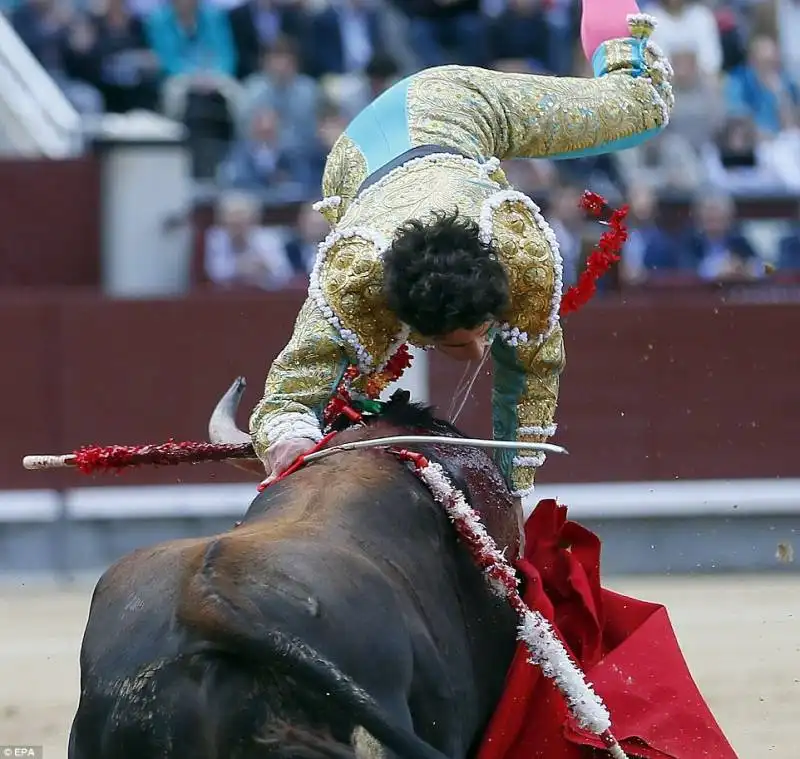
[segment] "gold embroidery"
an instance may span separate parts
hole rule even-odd
[[[463,214],[478,220],[482,200],[497,189],[488,180],[480,178],[478,165],[453,156],[424,160],[396,169],[388,175],[389,181],[371,187],[352,203],[339,228],[343,230],[364,226],[380,231],[389,239],[393,237],[397,228],[408,219],[427,219],[436,211],[452,211],[456,208]]]
[[[483,200],[498,189],[487,181],[479,179],[479,167],[456,157],[443,157],[413,164],[391,172],[390,181],[373,187],[352,202],[337,229],[343,232],[357,228],[369,228],[391,239],[397,228],[407,220],[429,218],[434,211],[458,209],[460,213],[478,220]],[[401,324],[388,310],[383,293],[383,265],[373,245],[359,238],[342,238],[329,250],[321,276],[325,298],[346,328],[356,333],[361,343],[376,360],[380,360],[400,330]],[[413,332],[408,340],[421,348],[428,344],[424,337]],[[356,277],[350,268],[357,263],[359,271]],[[362,285],[366,291],[360,292]]]
[[[508,274],[512,301],[506,314],[501,315],[501,320],[528,333],[531,342],[548,329],[555,284],[554,256],[548,241],[538,226],[532,213],[520,200],[502,203],[494,212],[492,229],[495,247]]]
[[[561,77],[503,73],[476,68],[456,66],[435,67],[421,73],[411,82],[408,100],[409,122],[412,144],[432,143],[455,148],[479,160],[494,156],[501,158],[554,156],[600,146],[663,126],[665,113],[647,76],[632,77],[631,47],[628,43],[627,65],[598,78]],[[609,46],[610,55],[616,56],[623,46]]]
[[[662,127],[672,102],[667,65],[650,49],[645,49],[645,75],[634,77],[634,49],[629,39],[606,42],[607,73],[594,79],[507,74],[477,68],[445,66],[423,71],[411,82],[408,98],[410,144],[434,144],[454,148],[475,159],[556,156],[597,147]],[[355,194],[368,173],[365,158],[350,138],[342,134],[330,152],[323,180],[323,195],[342,197],[341,205],[325,213],[341,232],[357,226],[375,230],[391,239],[397,227],[409,218],[428,218],[432,211],[455,209],[478,220],[483,200],[499,188],[458,157],[424,161],[391,174],[391,182],[372,188],[355,200]],[[548,426],[554,418],[560,373],[564,365],[563,336],[558,326],[541,346],[535,338],[547,329],[556,278],[551,254],[544,235],[521,202],[503,204],[494,214],[494,238],[511,280],[512,302],[504,320],[528,333],[532,340],[513,349],[526,375],[523,393],[516,403],[520,427]],[[257,452],[266,450],[266,426],[278,414],[291,412],[320,414],[348,360],[344,342],[313,303],[303,305],[292,340],[274,363],[265,386],[265,396],[250,418]],[[375,360],[383,359],[400,326],[386,306],[383,294],[383,269],[377,249],[367,241],[347,237],[332,245],[319,279],[324,295],[345,328],[353,331]],[[535,469],[515,467],[512,478],[515,489],[526,489],[533,481]],[[490,177],[507,187],[501,170]],[[412,333],[410,342],[424,346],[423,337]]]
[[[341,219],[361,184],[367,176],[367,164],[363,155],[357,146],[345,133],[338,137],[331,150],[325,165],[322,182],[323,197],[339,196],[342,202],[338,207],[325,209],[321,212],[332,225]]]
[[[383,265],[379,253],[374,244],[362,238],[341,238],[328,251],[320,277],[322,292],[329,306],[337,316],[345,329],[350,330],[356,334],[360,343],[376,362],[382,361],[401,326],[386,304],[383,292]]]
[[[607,42],[603,45],[603,51],[605,59],[605,67],[608,72],[619,70],[624,67],[631,59],[631,53],[630,44],[627,40],[620,39]]]
[[[553,423],[557,401],[559,376],[563,366],[563,345],[560,326],[543,344],[537,346],[537,337],[548,330],[557,283],[554,254],[548,241],[530,209],[519,200],[505,201],[494,211],[492,221],[493,236],[498,254],[508,273],[512,300],[506,313],[500,319],[528,334],[529,341],[514,348],[518,362],[525,373],[523,390],[516,402],[518,427],[545,427]],[[533,485],[536,469],[532,467],[513,466],[511,473],[512,490],[524,491]],[[522,436],[517,433],[517,440],[540,442],[545,440],[544,436]]]
[[[674,97],[670,81],[671,77],[671,68],[668,62],[652,45],[648,45],[644,42],[627,39],[616,39],[604,42],[604,50],[607,73],[617,72],[629,75],[634,58],[638,59],[639,55],[635,50],[642,46],[645,70],[642,75],[649,78],[660,96],[670,110],[674,104]]]
[[[328,323],[315,304],[309,299],[304,303],[297,317],[291,339],[273,363],[265,382],[264,396],[253,411],[250,418],[250,428],[255,450],[258,456],[262,459],[269,446],[267,429],[276,416],[287,413],[314,414],[319,418],[347,364],[347,357],[340,337]]]
[[[559,325],[546,341],[536,348],[532,343],[519,346],[517,350],[517,358],[526,373],[524,390],[517,406],[518,427],[547,427],[553,423],[557,404],[560,376],[566,364],[562,330]],[[536,468],[531,467],[514,467],[512,474],[513,490],[526,490],[534,485]],[[546,440],[546,436],[542,435],[528,436],[519,434],[517,439],[521,441],[542,442]]]

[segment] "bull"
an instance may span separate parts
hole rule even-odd
[[[491,589],[431,493],[403,461],[380,449],[366,448],[314,461],[256,496],[236,528],[207,538],[174,540],[132,552],[109,567],[94,588],[80,654],[80,696],[69,739],[68,759],[314,759],[337,758],[459,759],[472,755],[499,699],[516,646],[516,616]],[[511,496],[492,458],[479,449],[425,444],[413,448],[441,465],[479,513],[499,548],[515,553],[519,536]],[[394,435],[425,434],[461,436],[459,431],[399,391],[367,425],[341,430],[335,443]],[[232,421],[244,386],[233,385],[217,406],[209,429],[213,442],[239,442],[249,439]]]

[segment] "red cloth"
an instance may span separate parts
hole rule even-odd
[[[629,756],[647,759],[737,759],[737,755],[725,737],[701,695],[687,667],[664,606],[630,598],[600,587],[600,540],[592,532],[567,519],[567,509],[552,500],[542,500],[526,522],[526,552],[517,566],[524,583],[523,597],[528,606],[544,615],[553,625],[611,714],[611,731]],[[485,733],[476,759],[606,759],[608,755],[598,738],[579,728],[567,711],[561,694],[536,666],[529,664],[527,648],[520,642],[508,674],[506,688]]]

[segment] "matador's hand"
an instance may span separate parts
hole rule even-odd
[[[266,454],[265,468],[268,476],[261,484],[268,485],[290,466],[297,457],[309,451],[316,443],[313,439],[301,437],[284,439],[270,446]]]

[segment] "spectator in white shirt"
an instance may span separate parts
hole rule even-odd
[[[657,43],[669,57],[677,50],[692,50],[696,53],[699,68],[702,74],[717,78],[722,73],[723,53],[719,29],[714,13],[707,5],[689,0],[662,0],[646,6],[646,11],[657,18],[657,27],[651,38],[653,42]]]
[[[205,270],[210,281],[219,286],[248,286],[268,290],[281,289],[289,283],[294,273],[286,253],[286,233],[282,229],[261,226],[259,222],[260,206],[258,199],[244,193],[232,192],[222,196],[216,210],[216,223],[207,231],[205,245]]]

